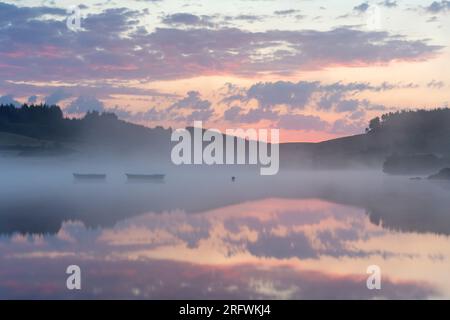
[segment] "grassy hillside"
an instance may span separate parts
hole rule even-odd
[[[65,118],[59,106],[35,105],[24,105],[19,108],[11,105],[0,105],[0,131],[42,141],[48,141],[50,146],[43,146],[49,149],[67,148],[89,153],[112,153],[118,156],[126,156],[132,153],[161,153],[162,149],[166,155],[171,153],[166,151],[170,145],[170,131],[160,127],[154,128],[149,128],[122,121],[113,113],[88,112],[82,119],[75,119]],[[20,141],[13,136],[5,136],[5,144],[20,146]]]
[[[42,145],[46,143],[46,141],[33,138],[21,135],[5,132],[0,132],[0,147],[22,146],[33,147],[37,147]]]
[[[392,155],[409,156],[428,154],[433,155],[440,159],[450,157],[450,109],[403,111],[385,114],[370,121],[369,126],[365,134],[340,138],[314,144],[297,143],[282,145],[280,151],[282,166],[304,166],[316,168],[354,168],[360,166],[372,166],[381,168],[386,159]]]
[[[4,149],[8,146],[32,147],[50,150],[51,154],[62,149],[69,149],[89,154],[98,153],[111,153],[112,156],[149,155],[161,157],[166,161],[170,161],[170,152],[172,144],[170,140],[171,130],[160,127],[152,128],[137,125],[118,119],[115,114],[107,113],[89,112],[81,119],[66,119],[59,107],[42,105],[24,105],[19,108],[9,105],[0,105],[0,142]],[[360,166],[382,167],[385,160],[392,155],[404,155],[431,154],[439,158],[450,157],[450,109],[403,111],[385,114],[371,120],[366,133],[317,143],[288,143],[280,145],[280,167],[329,169],[336,168],[354,168]]]

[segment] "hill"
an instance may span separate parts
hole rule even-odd
[[[3,140],[4,144],[21,146],[25,138],[28,142],[35,141],[34,147],[45,150],[58,148],[71,149],[77,152],[92,154],[96,153],[113,154],[117,156],[124,155],[131,155],[136,153],[166,150],[170,147],[167,143],[170,139],[170,131],[161,127],[149,128],[129,123],[118,119],[116,115],[112,113],[89,112],[81,119],[64,118],[61,110],[58,106],[38,105],[24,105],[18,108],[12,105],[0,105],[0,131],[5,133]]]
[[[0,132],[0,148],[15,146],[31,146],[35,147],[37,146],[41,146],[46,141],[36,139],[29,137],[21,135],[5,132]]]
[[[405,111],[384,114],[371,120],[365,134],[340,138],[323,142],[310,144],[296,143],[284,144],[280,146],[281,163],[287,166],[295,166],[299,164],[314,168],[352,168],[359,166],[373,166],[381,168],[386,159],[400,159],[391,173],[401,172],[408,173],[407,169],[403,170],[407,162],[411,162],[420,155],[429,155],[424,158],[435,157],[439,159],[433,164],[440,163],[450,156],[450,109],[445,109]],[[427,172],[436,168],[425,167],[419,169]]]
[[[371,120],[365,133],[317,143],[280,143],[280,167],[297,168],[335,169],[362,167],[381,167],[388,157],[394,165],[393,174],[397,166],[401,169],[406,158],[427,154],[438,159],[450,157],[450,109],[436,109],[434,110],[402,111],[386,114]],[[171,146],[170,138],[171,130],[160,127],[150,128],[130,123],[119,119],[112,113],[89,112],[81,119],[64,118],[61,110],[58,106],[36,105],[25,105],[19,108],[9,105],[0,105],[0,132],[3,132],[3,139],[0,135],[0,144],[12,146],[24,145],[47,149],[64,148],[83,153],[109,153],[119,156],[143,153],[153,155],[169,161]]]

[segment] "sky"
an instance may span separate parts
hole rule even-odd
[[[384,113],[405,109],[448,107],[450,99],[450,1],[414,0],[341,0],[337,1],[307,0],[207,0],[51,1],[17,0],[0,2],[0,103],[43,103],[60,105],[67,117],[79,117],[89,110],[115,113],[122,119],[151,127],[160,126],[178,128],[192,125],[194,121],[203,121],[205,127],[223,130],[230,128],[278,128],[282,141],[320,141],[364,132],[369,120]]]

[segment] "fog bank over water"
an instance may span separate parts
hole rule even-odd
[[[450,188],[446,182],[413,181],[404,176],[389,176],[374,170],[361,170],[299,171],[281,170],[276,176],[261,176],[257,166],[179,166],[149,165],[144,162],[110,163],[77,162],[55,163],[38,160],[31,166],[29,160],[26,166],[19,161],[3,162],[9,170],[3,172],[0,187],[2,200],[0,206],[1,232],[11,233],[18,232],[56,233],[63,220],[81,220],[89,226],[103,226],[111,225],[124,218],[148,212],[161,212],[179,209],[193,213],[243,202],[276,197],[289,199],[296,198],[318,198],[365,209],[373,223],[400,230],[450,234],[450,218],[446,211],[450,203],[448,193]],[[162,173],[167,174],[163,182],[134,183],[126,180],[125,173]],[[82,183],[74,180],[72,173],[107,173],[106,181]],[[236,176],[236,181],[232,183],[231,176]],[[47,219],[44,224],[43,215]]]

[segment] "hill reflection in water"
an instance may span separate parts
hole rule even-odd
[[[419,298],[450,297],[450,281],[446,281],[450,252],[450,220],[447,210],[450,201],[446,185],[384,176],[376,172],[353,172],[281,173],[275,177],[263,177],[249,172],[241,173],[234,184],[225,172],[213,175],[181,172],[174,177],[169,175],[165,184],[127,184],[119,180],[101,184],[82,184],[45,182],[22,187],[20,195],[10,193],[5,187],[0,207],[1,251],[0,297],[115,298],[346,298]],[[65,267],[70,264],[78,264],[84,271],[84,288],[79,293],[65,290]],[[382,291],[371,291],[366,288],[366,267],[373,264],[379,265],[383,273]]]

